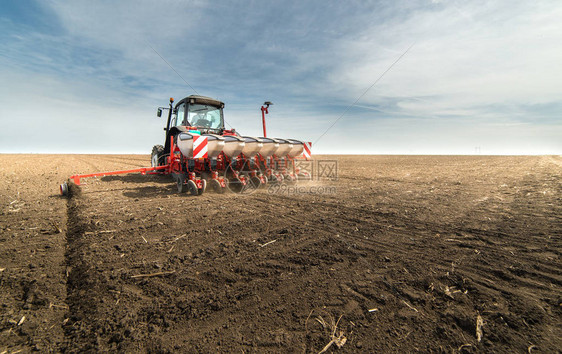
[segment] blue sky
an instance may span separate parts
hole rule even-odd
[[[314,153],[418,154],[473,154],[477,145],[483,154],[562,154],[562,2],[556,1],[159,1],[22,1],[0,1],[0,152],[67,153],[150,153],[152,146],[163,142],[163,119],[156,118],[156,106],[165,106],[169,97],[179,99],[194,93],[149,46],[153,46],[198,93],[225,101],[225,119],[243,135],[261,135],[260,105],[266,100],[274,102],[268,117],[268,135],[312,141]],[[361,96],[412,43],[412,48],[373,88]],[[347,113],[318,141],[323,132],[345,112]],[[345,111],[361,95],[356,105]]]

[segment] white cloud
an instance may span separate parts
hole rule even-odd
[[[169,96],[181,98],[194,92],[148,47],[148,42],[200,93],[226,101],[226,120],[244,135],[261,135],[259,105],[266,99],[275,102],[267,121],[270,135],[315,141],[374,80],[415,40],[413,49],[335,125],[316,146],[322,152],[437,152],[446,153],[473,152],[474,142],[493,147],[490,152],[522,151],[552,153],[562,150],[561,123],[556,109],[562,106],[560,83],[562,79],[562,51],[558,43],[562,43],[562,7],[554,2],[473,2],[439,1],[376,3],[306,2],[273,3],[251,2],[243,6],[203,1],[130,2],[52,1],[40,4],[56,15],[46,20],[58,23],[59,31],[45,34],[12,18],[4,35],[6,45],[0,56],[2,80],[15,84],[0,88],[0,118],[2,125],[16,130],[18,124],[11,116],[43,129],[28,147],[34,151],[59,151],[70,145],[76,152],[100,149],[95,139],[103,139],[105,152],[145,152],[162,138],[162,122],[153,117],[156,105],[165,105]],[[0,151],[17,149],[8,133],[3,133]],[[124,143],[122,136],[134,123],[137,137]],[[18,106],[13,104],[23,97],[41,105]],[[528,142],[527,150],[521,150],[520,138]]]
[[[124,100],[120,106],[90,101],[76,91],[84,90],[90,92],[97,90],[81,85],[74,85],[50,76],[36,74],[30,82],[29,76],[18,73],[3,73],[2,77],[17,85],[0,85],[0,114],[2,125],[0,136],[2,152],[75,153],[110,153],[114,152],[149,153],[151,146],[163,140],[162,123],[155,116],[155,107],[139,107]],[[112,94],[119,95],[117,91],[106,91],[105,93],[109,98]]]
[[[478,3],[468,2],[461,7],[445,2],[440,10],[425,9],[414,12],[405,20],[371,26],[356,42],[342,42],[338,52],[345,53],[343,63],[354,63],[341,68],[331,76],[335,86],[351,88],[349,99],[370,85],[400,54],[386,49],[390,46],[403,52],[413,41],[417,42],[412,49],[362,102],[375,104],[380,102],[380,95],[389,96],[396,92],[398,97],[425,97],[424,101],[412,102],[403,102],[399,105],[407,112],[423,110],[424,114],[444,107],[465,109],[488,104],[542,103],[560,100],[560,84],[562,77],[562,50],[555,44],[562,42],[562,7],[553,2],[519,4],[511,2]]]

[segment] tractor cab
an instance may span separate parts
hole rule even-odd
[[[221,135],[225,132],[223,113],[224,103],[218,100],[203,96],[196,95],[192,95],[178,101],[172,110],[170,109],[166,128],[166,141],[164,147],[165,153],[169,153],[170,143],[170,138],[177,136],[180,132],[195,131],[204,134],[214,134]],[[158,114],[161,115],[161,109],[159,108]],[[170,108],[172,107],[173,102],[171,99]]]
[[[221,134],[224,129],[224,124],[223,113],[224,103],[220,101],[207,97],[195,95],[192,95],[177,102],[172,112],[171,120],[168,125],[168,131],[174,127],[185,127],[191,130],[197,130],[206,133]]]

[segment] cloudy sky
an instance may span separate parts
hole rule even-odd
[[[478,146],[482,154],[562,154],[562,2],[558,1],[206,1],[36,1],[0,1],[0,152],[107,153],[149,153],[153,145],[163,143],[164,118],[156,118],[156,107],[166,105],[170,96],[178,99],[196,93],[159,57],[158,52],[198,93],[225,101],[225,121],[244,135],[261,135],[260,105],[266,100],[274,102],[268,117],[268,135],[312,141],[315,153],[422,154],[472,154]]]

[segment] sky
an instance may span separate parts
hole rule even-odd
[[[562,1],[416,1],[200,1],[109,1],[9,0],[0,3],[0,153],[150,153],[153,145],[163,144],[165,119],[156,117],[157,107],[196,93],[224,101],[226,123],[243,135],[262,136],[260,104],[272,101],[267,119],[268,136],[313,142],[312,154],[562,154]]]

